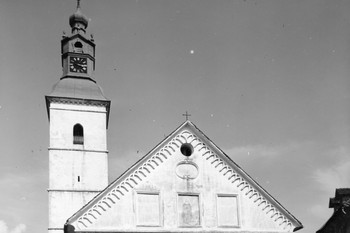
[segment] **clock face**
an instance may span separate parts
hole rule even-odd
[[[70,71],[72,72],[83,73],[87,73],[87,58],[75,57],[70,57]]]

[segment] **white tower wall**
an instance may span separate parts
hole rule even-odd
[[[107,110],[105,106],[78,105],[52,102],[49,107],[50,121],[49,173],[49,232],[63,233],[62,229],[67,219],[77,211],[108,185],[108,169],[106,128]],[[83,128],[83,136],[84,144],[73,144],[73,126],[79,123]]]

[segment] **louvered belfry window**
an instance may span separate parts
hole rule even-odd
[[[78,144],[83,145],[84,143],[84,135],[83,128],[80,124],[76,124],[75,126],[74,124],[73,133],[73,144]]]

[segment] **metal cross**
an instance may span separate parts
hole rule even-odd
[[[189,116],[192,116],[187,112],[187,110],[185,114],[181,114],[186,117],[186,122],[188,120]]]

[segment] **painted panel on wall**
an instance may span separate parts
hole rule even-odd
[[[191,195],[179,194],[178,199],[178,205],[179,221],[179,225],[185,227],[193,227],[200,226],[199,196],[197,195]]]

